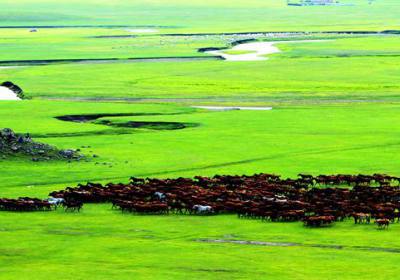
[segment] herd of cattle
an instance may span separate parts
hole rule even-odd
[[[203,215],[208,215],[222,213],[236,213],[239,218],[248,218],[275,221],[303,221],[306,226],[317,227],[329,225],[336,221],[342,221],[347,218],[353,218],[356,224],[369,223],[373,220],[381,228],[387,228],[391,222],[400,221],[400,178],[382,174],[366,175],[321,175],[316,177],[309,175],[299,174],[298,179],[281,179],[279,175],[267,174],[258,174],[251,176],[215,176],[211,178],[198,176],[193,179],[184,178],[172,179],[143,179],[131,177],[129,184],[116,184],[110,183],[105,185],[90,183],[76,187],[50,193],[51,198],[44,200],[25,198],[15,199],[0,199],[0,210],[15,211],[27,211],[50,210],[54,209],[58,206],[63,206],[66,211],[79,211],[84,203],[112,203],[112,207],[121,211],[142,214],[166,214],[170,212]]]

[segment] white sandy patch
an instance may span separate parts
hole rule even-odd
[[[277,53],[282,52],[279,48],[275,46],[275,44],[284,43],[294,43],[317,42],[321,42],[327,40],[301,40],[297,41],[285,41],[263,42],[246,43],[237,45],[228,50],[237,51],[248,51],[252,53],[240,54],[228,54],[224,53],[225,50],[207,51],[206,53],[214,55],[221,56],[228,61],[253,61],[266,60],[268,59],[265,55]]]
[[[196,108],[210,110],[221,111],[240,110],[247,110],[260,111],[271,110],[274,108],[270,107],[255,107],[237,106],[193,106],[191,107]]]
[[[0,66],[0,70],[7,69],[11,69],[20,68],[23,66]]]
[[[136,29],[126,29],[126,31],[133,33],[154,33],[159,31],[157,29],[143,28],[140,29],[140,28]]]
[[[21,100],[14,92],[6,87],[0,86],[0,100]]]

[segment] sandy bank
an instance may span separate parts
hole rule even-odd
[[[0,100],[21,100],[14,92],[6,87],[0,86]]]
[[[206,53],[214,55],[223,57],[226,61],[252,61],[267,60],[266,54],[267,55],[281,52],[281,50],[274,45],[281,43],[297,43],[318,42],[322,42],[327,40],[300,40],[298,41],[285,41],[263,42],[257,42],[240,44],[235,46],[230,49],[219,50],[207,51]],[[248,53],[238,54],[230,54],[224,53],[227,51],[249,52]]]

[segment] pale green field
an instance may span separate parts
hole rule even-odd
[[[369,5],[367,0],[341,0],[346,4],[354,4],[354,6],[308,7],[288,7],[285,0],[266,0],[232,1],[225,0],[207,1],[193,0],[189,1],[177,0],[168,1],[156,0],[139,0],[129,1],[125,0],[103,1],[88,0],[83,2],[77,0],[58,2],[47,0],[21,0],[17,2],[2,1],[1,26],[42,25],[118,25],[174,27],[179,32],[231,32],[248,31],[339,30],[376,30],[399,29],[398,15],[400,11],[400,6],[396,0],[388,0],[374,1],[373,5]]]
[[[65,214],[62,210],[51,213],[30,213],[26,214],[0,213],[2,223],[1,240],[0,271],[2,279],[26,279],[29,273],[29,279],[153,279],[349,279],[398,279],[398,253],[384,252],[385,248],[399,248],[400,244],[396,235],[400,228],[397,223],[388,231],[378,231],[372,226],[354,226],[351,222],[339,223],[330,228],[318,229],[305,228],[299,223],[265,223],[254,220],[242,220],[230,215],[207,217],[185,216],[145,216],[125,215],[111,209],[111,205],[88,205],[81,214]],[[289,247],[202,243],[195,241],[203,238],[212,239],[260,240],[272,242],[297,242],[305,245]],[[343,245],[343,249],[324,248],[312,247],[320,245]]]
[[[0,69],[0,81],[11,80],[23,88],[28,99],[20,102],[0,102],[0,128],[9,127],[20,133],[29,132],[36,140],[64,148],[81,148],[88,160],[70,163],[59,161],[35,163],[24,157],[0,158],[0,197],[32,196],[46,198],[49,192],[89,181],[104,182],[126,182],[130,176],[169,177],[224,174],[276,173],[293,177],[300,173],[388,173],[399,176],[400,164],[399,150],[400,37],[393,35],[360,35],[315,34],[288,38],[275,37],[270,40],[324,39],[320,42],[278,43],[282,53],[271,55],[267,61],[249,62],[205,61],[173,61],[84,64],[62,64]],[[84,206],[82,213],[65,213],[60,209],[54,212],[26,213],[0,212],[0,279],[326,279],[398,279],[399,224],[391,224],[388,231],[380,231],[373,225],[355,225],[349,220],[328,228],[310,229],[299,223],[265,223],[255,220],[241,220],[232,215],[201,217],[184,215],[152,216],[123,215],[106,204]],[[355,6],[307,7],[289,7],[281,0],[226,1],[172,0],[57,1],[39,0],[1,1],[0,26],[69,26],[74,28],[39,28],[37,32],[29,32],[30,28],[0,29],[0,61],[15,60],[138,58],[206,56],[196,50],[205,47],[226,47],[241,36],[160,36],[160,34],[276,31],[334,31],[357,30],[379,31],[399,28],[400,5],[394,0],[379,0],[370,5],[364,0],[341,1]],[[162,130],[119,128],[99,124],[103,119],[119,123],[130,121],[178,122],[198,125],[180,130]],[[93,114],[97,113],[151,113],[160,115],[103,118],[93,123],[76,123],[59,121],[54,117],[69,114]],[[216,112],[195,109],[190,106],[199,104],[222,105],[273,106],[272,111],[238,111]],[[273,246],[197,242],[198,239],[246,240],[278,243]],[[133,38],[94,38],[98,36],[136,35],[126,28],[154,28],[158,31]],[[299,243],[290,247],[280,246],[286,242]]]
[[[138,34],[129,32],[124,28],[113,29],[99,28],[64,28],[62,29],[38,29],[38,33],[32,33],[27,29],[0,29],[0,61],[55,59],[131,58],[156,57],[174,57],[197,56],[204,56],[204,54],[197,52],[198,48],[213,46],[224,46],[226,42],[222,38],[215,36],[208,38],[204,37],[200,40],[195,38],[165,36],[161,38],[158,33],[142,34]],[[135,37],[98,37],[100,36],[137,36]]]
[[[287,43],[277,44],[284,52],[271,56],[268,61],[248,62],[204,61],[182,62],[147,62],[96,64],[68,64],[8,69],[0,69],[0,79],[6,80],[11,79],[25,89],[28,98],[61,98],[65,97],[72,98],[98,97],[107,98],[202,98],[206,101],[210,98],[239,98],[243,101],[286,102],[298,102],[304,100],[311,102],[322,99],[347,101],[355,99],[396,101],[400,86],[399,52],[396,48],[400,38],[396,36],[373,36],[358,38],[343,38],[321,42]]]

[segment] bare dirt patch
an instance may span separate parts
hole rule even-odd
[[[191,106],[194,108],[210,110],[215,111],[222,111],[241,110],[260,111],[272,110],[274,108],[270,107],[260,107],[242,106]]]
[[[75,115],[70,115],[60,116],[56,117],[56,119],[64,121],[83,123],[92,122],[95,124],[97,124],[120,128],[140,128],[156,130],[175,130],[198,126],[198,124],[194,123],[175,122],[153,121],[135,121],[119,122],[108,119],[106,120],[97,120],[106,117],[115,117],[138,116],[151,116],[172,115],[176,115],[176,113],[169,114],[153,113],[118,113],[110,114],[104,113],[106,114],[97,114]]]
[[[307,244],[287,242],[273,242],[255,241],[241,240],[219,239],[197,239],[196,242],[213,243],[224,243],[244,245],[251,245],[273,247],[295,247],[293,246],[303,247],[329,249],[344,250],[342,249],[354,250],[358,250],[376,252],[396,253],[400,253],[400,248],[371,247],[369,246],[356,246],[338,245],[316,244]]]

